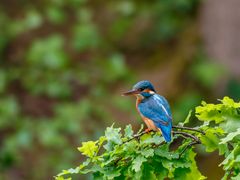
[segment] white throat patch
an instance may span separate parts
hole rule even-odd
[[[155,92],[153,91],[149,91],[150,94],[155,94]]]

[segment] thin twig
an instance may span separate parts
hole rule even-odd
[[[201,142],[193,141],[186,146],[184,148],[179,155],[178,159],[179,158],[180,159],[183,154],[186,150],[194,145],[199,144],[201,144]]]
[[[172,126],[172,128],[177,129],[187,130],[191,131],[195,131],[200,133],[204,135],[205,135],[205,132],[202,131],[198,129],[189,127],[179,126]]]
[[[195,141],[199,142],[200,140],[195,136],[191,134],[184,132],[177,131],[173,131],[173,134],[179,134],[183,136],[191,138]]]
[[[134,139],[140,139],[138,138],[145,134],[152,132],[154,130],[149,130],[151,131],[144,131],[138,134],[133,135],[133,137],[123,142],[123,144],[128,142]]]

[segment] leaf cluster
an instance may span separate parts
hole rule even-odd
[[[196,154],[192,148],[188,150],[179,158],[179,154],[184,147],[189,143],[190,139],[184,139],[181,145],[173,150],[170,148],[170,144],[165,142],[161,135],[157,132],[148,133],[138,137],[134,136],[131,124],[125,127],[123,134],[120,128],[108,127],[105,132],[105,135],[100,137],[98,141],[93,141],[83,142],[81,147],[77,148],[81,153],[86,156],[86,161],[74,169],[65,170],[56,176],[56,180],[62,180],[66,178],[71,179],[71,174],[82,174],[91,173],[94,179],[163,179],[167,178],[172,179],[206,179],[198,169],[195,159]],[[239,113],[240,103],[235,102],[228,97],[224,97],[218,104],[208,104],[203,101],[201,106],[196,107],[195,112],[196,117],[204,123],[194,129],[203,130],[205,134],[195,132],[191,132],[191,134],[200,138],[202,145],[207,152],[219,151],[219,155],[223,155],[226,159],[218,166],[223,166],[225,173],[223,180],[228,178],[239,179],[240,163],[240,146],[239,141],[240,130],[239,126],[235,127],[236,123],[240,123],[240,115]],[[188,123],[191,116],[191,110],[186,119],[182,124]],[[190,133],[190,130],[183,129],[184,132]],[[179,137],[174,135],[173,142]]]
[[[57,180],[65,179],[67,175],[75,173],[91,173],[94,179],[147,179],[163,179],[167,177],[177,179],[189,179],[193,178],[200,179],[205,179],[198,170],[194,158],[196,154],[191,149],[179,159],[179,153],[184,145],[175,150],[171,151],[169,149],[169,144],[165,143],[164,140],[159,133],[151,133],[135,138],[133,132],[131,125],[127,125],[122,134],[120,128],[108,127],[105,132],[105,135],[101,137],[96,141],[83,142],[81,147],[77,148],[81,153],[87,157],[86,161],[74,169],[65,170],[56,177]]]
[[[218,166],[222,166],[225,172],[223,179],[227,179],[231,177],[231,179],[238,179],[240,171],[240,163],[239,159],[240,159],[239,147],[240,143],[239,144],[240,136],[240,112],[239,110],[240,106],[240,102],[234,102],[230,97],[225,97],[217,104],[208,104],[203,101],[201,106],[196,107],[196,116],[199,120],[204,122],[202,128],[206,133],[206,135],[200,137],[201,141],[207,152],[212,152],[216,150],[219,150],[219,155],[223,155],[225,158],[223,162]]]

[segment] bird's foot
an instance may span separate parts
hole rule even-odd
[[[144,133],[148,133],[152,131],[152,130],[148,128],[144,130]]]

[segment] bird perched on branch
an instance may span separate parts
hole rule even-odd
[[[156,93],[156,92],[153,86],[149,81],[145,80],[143,80],[134,85],[133,87],[130,91],[123,93],[124,96],[131,95],[135,95],[137,99],[136,102],[136,107],[140,115],[147,126],[148,128],[144,131],[161,131],[162,134],[166,142],[170,142],[171,141],[172,131],[172,115],[170,109],[170,107],[166,99],[162,96]]]

